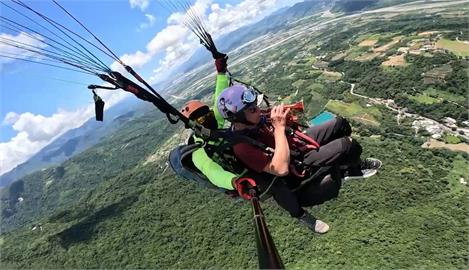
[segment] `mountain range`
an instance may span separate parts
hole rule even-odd
[[[92,118],[88,120],[80,127],[69,130],[50,143],[26,161],[0,176],[0,189],[28,174],[38,170],[44,169],[50,166],[57,165],[94,145],[103,138],[119,129],[123,124],[129,120],[139,116],[145,111],[145,106],[139,101],[133,98],[127,98],[105,111],[105,118],[103,122],[99,122]]]

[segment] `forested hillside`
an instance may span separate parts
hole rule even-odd
[[[326,235],[316,235],[293,219],[271,199],[262,203],[269,228],[287,269],[466,269],[469,261],[467,212],[469,208],[467,133],[464,124],[467,120],[468,53],[465,41],[469,39],[465,22],[469,17],[467,4],[420,9],[400,10],[393,13],[352,16],[330,21],[326,18],[301,21],[284,28],[274,36],[263,36],[248,46],[230,53],[230,69],[237,78],[252,83],[268,95],[272,101],[290,103],[303,100],[306,106],[304,119],[308,120],[324,110],[349,118],[353,126],[353,135],[364,147],[363,157],[378,157],[384,165],[375,177],[346,183],[342,188],[339,197],[309,211],[332,226]],[[207,268],[250,269],[258,267],[251,210],[248,202],[236,200],[214,190],[204,188],[176,176],[166,164],[168,151],[185,139],[182,125],[170,125],[161,113],[152,112],[132,121],[97,145],[57,167],[26,176],[2,192],[2,232],[0,240],[2,268],[151,268],[166,269]],[[178,94],[190,92],[192,96],[209,100],[214,87],[214,76],[201,80],[207,74],[214,74],[211,68],[189,77],[172,92]],[[430,137],[439,141],[444,147],[430,147]],[[417,121],[428,121],[419,127]],[[455,118],[451,125],[447,117]]]

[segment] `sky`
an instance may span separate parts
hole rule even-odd
[[[12,169],[25,161],[66,131],[80,126],[94,115],[94,105],[91,92],[86,88],[90,84],[104,84],[97,77],[77,72],[0,56],[0,175]],[[183,13],[172,12],[156,0],[102,0],[98,1],[86,0],[63,0],[58,2],[64,7],[106,44],[122,61],[131,66],[150,83],[154,83],[170,74],[172,70],[190,57],[200,45],[196,37],[183,24]],[[302,0],[203,0],[192,1],[185,0],[196,6],[207,28],[214,38],[261,19],[279,8],[292,5]],[[78,33],[94,44],[99,43],[51,1],[39,1],[24,1],[27,5]],[[12,40],[29,44],[46,50],[48,46],[29,30],[14,31],[2,20],[0,24],[0,40]],[[47,33],[44,29],[5,6],[0,5],[0,14],[8,19],[27,26],[42,34]],[[45,60],[23,50],[0,43],[0,55],[15,55],[45,63]],[[101,90],[97,93],[106,101],[106,110],[115,103],[131,95],[123,91],[111,91]],[[122,71],[122,67],[110,57],[96,51],[96,56],[114,70]],[[50,27],[45,21],[31,13],[18,8],[35,21]],[[13,3],[1,0],[11,6],[16,7]]]

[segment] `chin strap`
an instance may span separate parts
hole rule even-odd
[[[258,124],[249,121],[247,120],[243,111],[241,111],[234,114],[233,114],[230,120],[230,122],[236,122],[244,124],[251,126],[257,126],[263,123],[262,119]]]

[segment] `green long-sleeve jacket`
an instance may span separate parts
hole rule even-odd
[[[213,184],[218,187],[229,190],[234,190],[232,183],[233,178],[237,178],[238,176],[230,172],[225,170],[217,163],[211,159],[203,148],[200,148],[192,153],[192,160],[194,164],[209,180]],[[225,74],[219,73],[217,76],[215,93],[213,98],[214,102],[213,110],[218,124],[218,128],[223,128],[225,122],[223,118],[220,114],[218,110],[217,98],[223,90],[229,86],[229,77]]]

